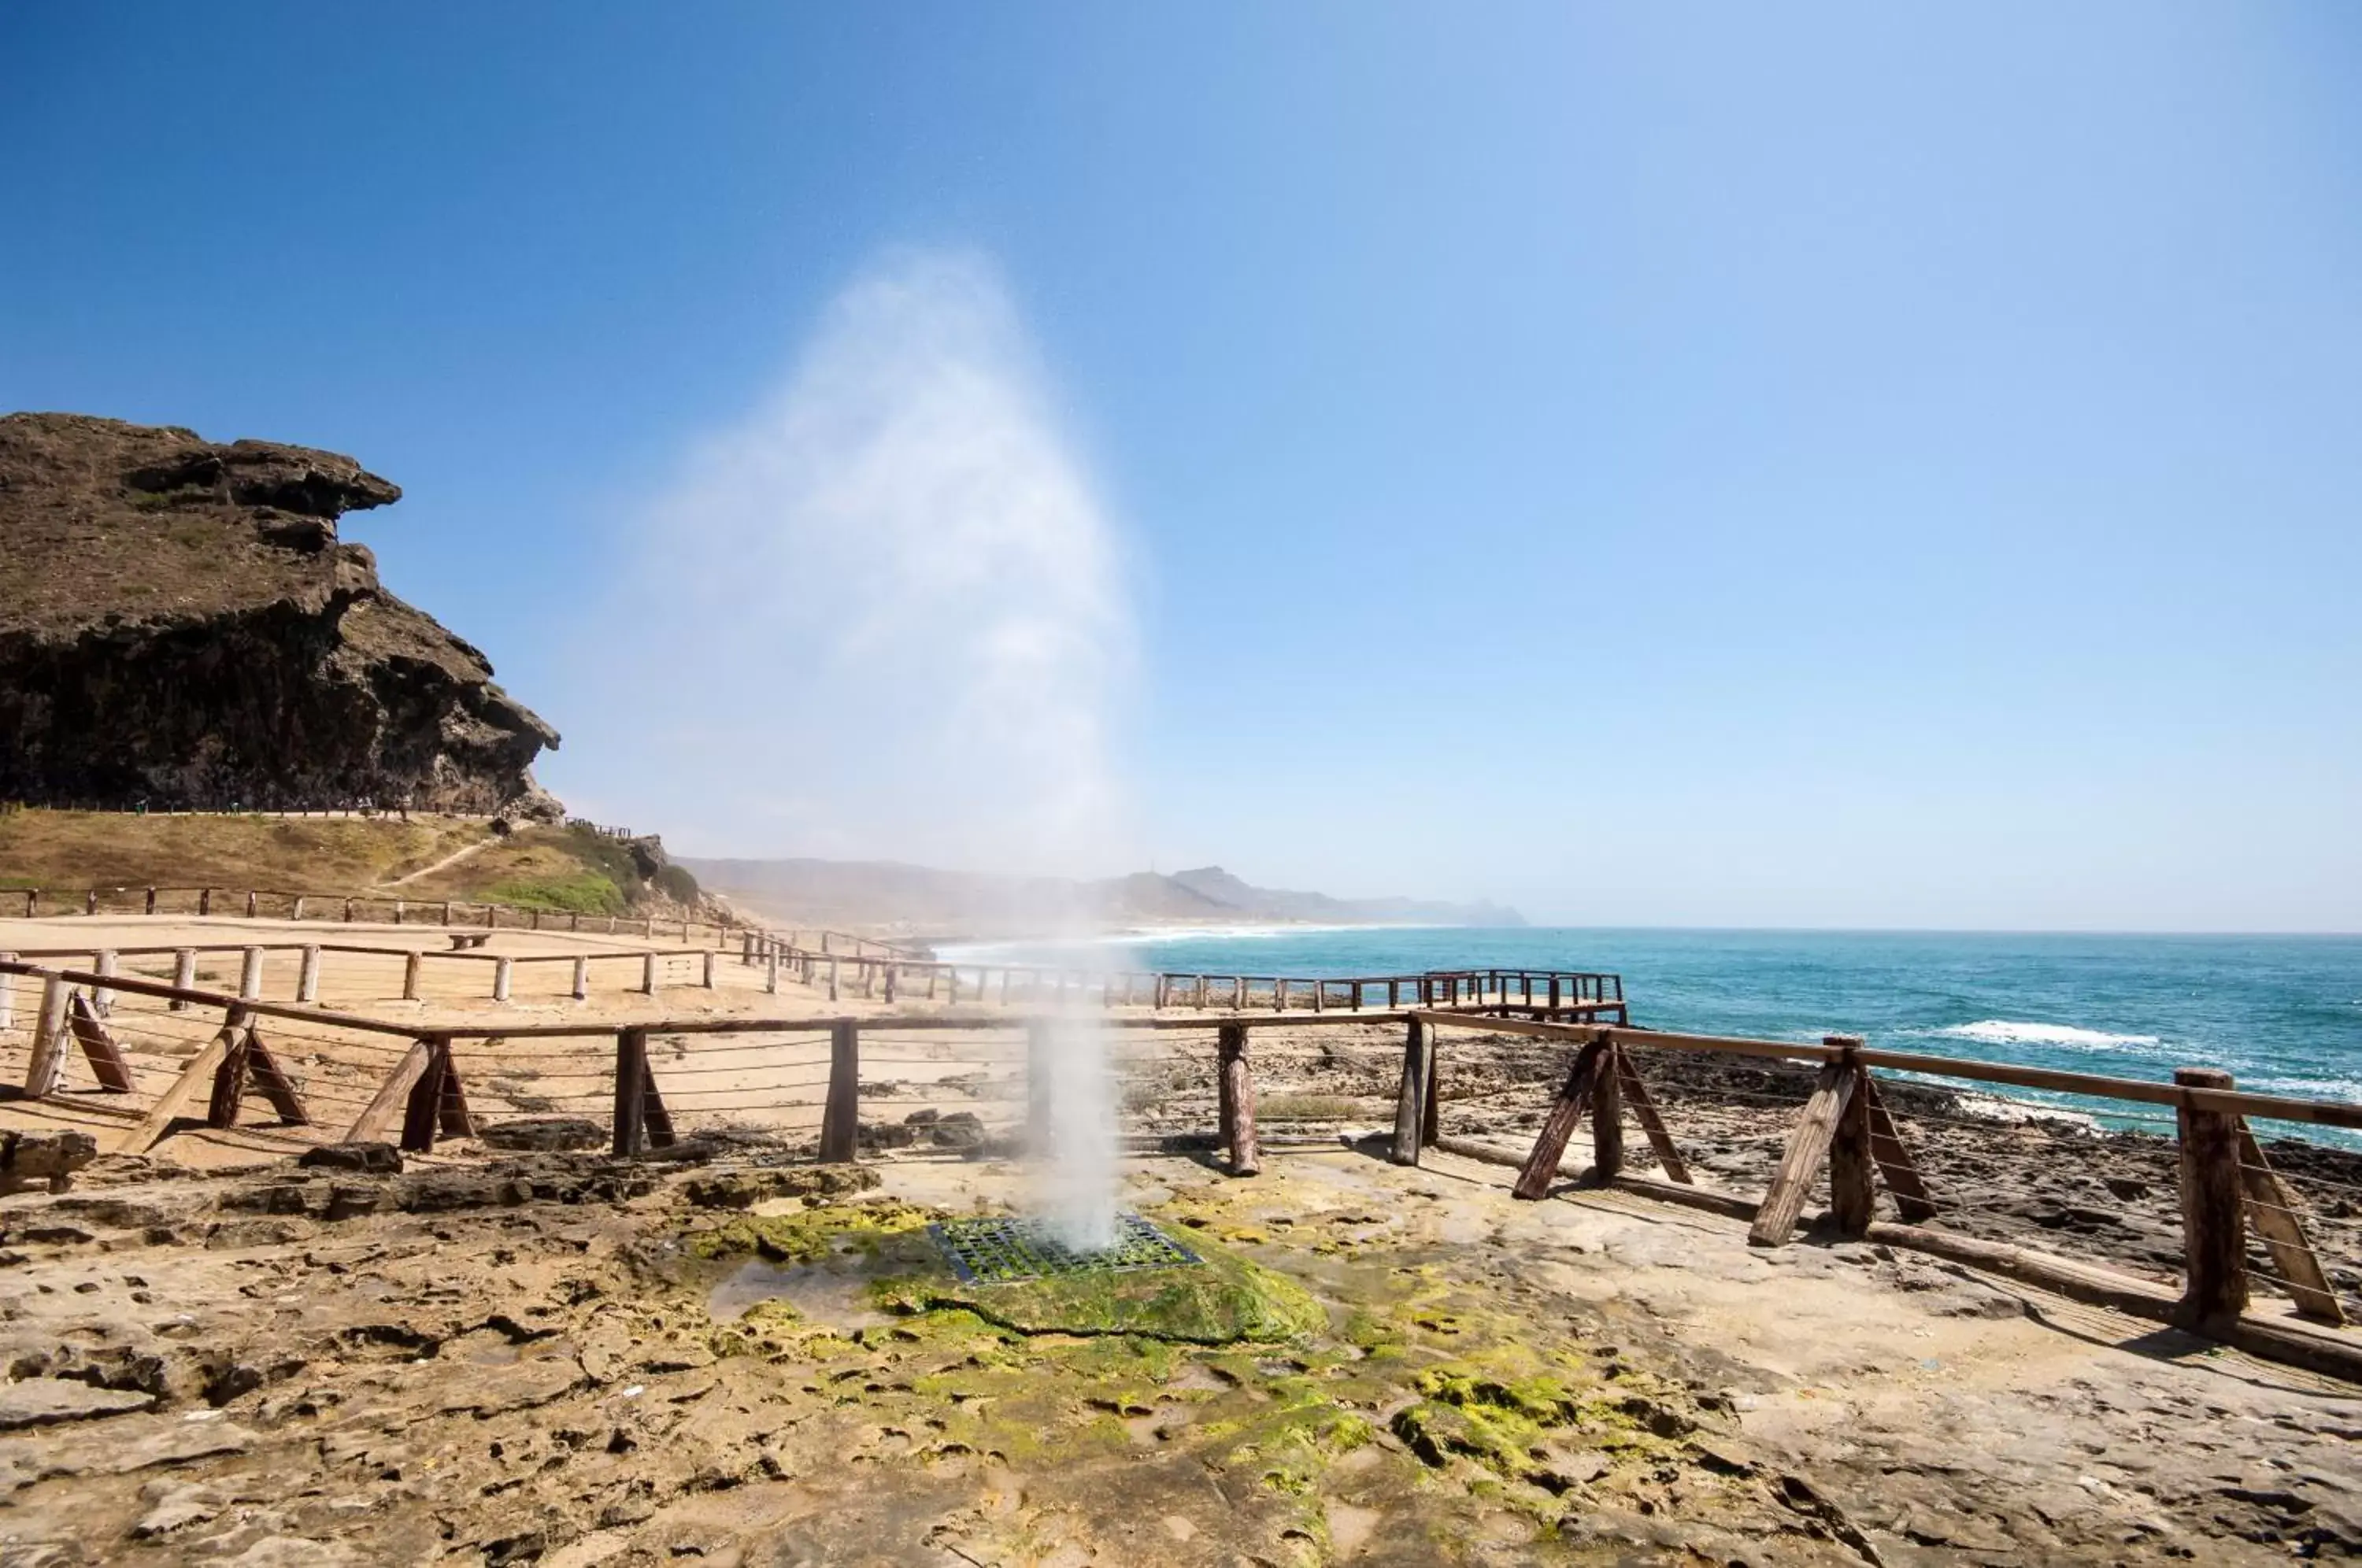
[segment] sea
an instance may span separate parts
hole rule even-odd
[[[1599,970],[1622,975],[1634,1025],[1679,1032],[1805,1042],[1846,1032],[1887,1048],[2164,1081],[2180,1066],[2222,1067],[2250,1091],[2362,1102],[2362,936],[2124,934],[1454,927],[1291,928],[1155,933],[1109,939],[1126,967],[1192,973],[1352,977],[1461,968]],[[2356,1147],[2362,1139],[2312,1128],[2303,1135]],[[962,958],[1016,955],[1011,948],[966,947]],[[2024,1100],[2059,1103],[2058,1098],[2011,1090]]]

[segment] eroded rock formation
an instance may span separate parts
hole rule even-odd
[[[190,431],[71,414],[21,414],[0,417],[0,801],[220,809],[375,804],[555,816],[558,805],[534,783],[529,765],[557,734],[495,685],[485,656],[380,586],[370,551],[337,538],[340,515],[399,500],[399,488],[337,454],[258,441],[211,444]]]

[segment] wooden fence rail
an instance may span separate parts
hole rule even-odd
[[[1253,1031],[1401,1025],[1403,1055],[1393,1127],[1378,1144],[1407,1165],[1432,1148],[1518,1165],[1517,1196],[1541,1198],[1569,1176],[1746,1218],[1754,1244],[1788,1244],[1825,1173],[1834,1233],[1918,1248],[2179,1325],[2264,1353],[2362,1380],[2362,1348],[2338,1332],[2345,1315],[2306,1231],[2304,1207],[2268,1163],[2246,1122],[2251,1118],[2362,1131],[2362,1105],[2245,1092],[2219,1070],[2184,1069],[2169,1084],[1875,1049],[1858,1038],[1830,1035],[1816,1043],[1710,1036],[1418,1008],[1378,1013],[1103,1016],[1109,1032],[1213,1030],[1217,1143],[1234,1176],[1255,1175],[1272,1142],[1257,1135]],[[781,1103],[818,1110],[822,1158],[853,1160],[865,1145],[864,1055],[881,1037],[890,1061],[898,1037],[987,1030],[1038,1041],[1063,1013],[755,1018],[697,1016],[615,1024],[418,1024],[148,980],[112,970],[63,970],[0,962],[0,1029],[11,1028],[24,979],[39,981],[22,1098],[55,1099],[78,1052],[97,1088],[73,1104],[115,1100],[131,1127],[117,1148],[148,1148],[204,1101],[206,1126],[238,1125],[248,1090],[271,1106],[281,1126],[363,1143],[394,1136],[414,1152],[472,1134],[480,1119],[461,1079],[474,1063],[545,1059],[567,1041],[568,1076],[608,1084],[613,1152],[623,1155],[677,1139],[684,1106],[716,1110],[690,1063],[789,1049],[778,1041],[825,1043],[813,1099]],[[1889,1103],[1899,1073],[2058,1092],[2172,1111],[2183,1266],[2177,1291],[2091,1264],[1931,1226],[1940,1206],[1959,1206],[1909,1142],[1915,1111]],[[1700,1187],[1635,1053],[1704,1053],[1804,1065],[1815,1075],[1761,1197]],[[1545,1038],[1571,1048],[1567,1066],[1530,1152],[1522,1157],[1441,1135],[1439,1113],[1452,1032]],[[160,1095],[141,1095],[95,997],[104,990],[164,1000],[221,1018],[220,1027]],[[376,1038],[391,1060],[358,1115],[327,1120],[287,1065],[280,1043],[331,1032]],[[2260,1316],[2251,1309],[2250,1229],[2302,1320]],[[1025,1099],[1032,1147],[1048,1138],[1038,1043],[1009,1060],[1035,1085]],[[1649,1141],[1663,1179],[1623,1169],[1627,1114]],[[1591,1166],[1572,1172],[1562,1164],[1572,1133],[1589,1122]],[[1876,1219],[1882,1186],[1902,1222]],[[659,1065],[651,1047],[661,1037],[670,1056]]]

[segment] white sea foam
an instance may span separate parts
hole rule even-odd
[[[1934,1031],[1938,1035],[1992,1044],[2041,1044],[2104,1051],[2153,1047],[2162,1043],[2158,1035],[2116,1033],[2069,1025],[2018,1021],[1987,1020]]]

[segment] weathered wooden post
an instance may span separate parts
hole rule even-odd
[[[257,917],[259,896],[257,890],[248,889],[245,901],[245,918],[251,920]]]
[[[884,1000],[890,1006],[896,999],[899,966],[889,962],[882,965],[884,984]]]
[[[148,916],[153,916],[157,911],[157,889],[151,886],[145,889],[143,913]]]
[[[641,993],[653,997],[658,993],[658,955],[654,950],[643,952],[643,976],[640,989]]]
[[[202,918],[210,916],[211,909],[212,889],[208,887],[200,889],[197,913]]]
[[[87,891],[85,905],[85,916],[94,916],[98,913],[99,900],[99,892],[94,887]]]
[[[648,1075],[646,1030],[639,1027],[627,1027],[618,1032],[613,1089],[613,1108],[611,1154],[627,1158],[639,1153],[645,1122],[646,1105],[645,1087]]]
[[[1600,1187],[1611,1186],[1622,1168],[1624,1152],[1620,1063],[1621,1046],[1609,1036],[1606,1040],[1593,1088],[1591,1109],[1595,1163],[1589,1178]]]
[[[53,973],[45,977],[41,1001],[23,1091],[30,1099],[45,1099],[61,1085],[65,1064],[68,1007],[71,990],[61,977]]]
[[[837,1020],[831,1027],[831,1062],[818,1157],[822,1163],[854,1163],[857,1155],[859,1063],[858,1058],[858,1025],[852,1020]]]
[[[1549,979],[1547,985],[1547,1004],[1553,1016],[1562,1007],[1562,981],[1558,976],[1552,975]],[[1529,983],[1528,999],[1530,1004],[1531,999]]]
[[[440,904],[439,923],[447,927],[452,923],[452,914],[453,905],[451,901],[447,900]]]
[[[262,993],[265,951],[260,945],[248,945],[243,950],[238,996],[243,999],[259,999]]]
[[[15,1001],[17,976],[0,970],[0,1032],[5,1032],[14,1027]],[[0,952],[0,965],[17,961],[15,952]]]
[[[578,955],[573,958],[570,988],[570,999],[578,1002],[586,1000],[589,993],[589,956],[584,955]]]
[[[1834,1131],[1830,1149],[1831,1212],[1838,1231],[1847,1237],[1864,1237],[1874,1217],[1871,1096],[1865,1082],[1866,1072],[1858,1056],[1864,1042],[1858,1036],[1830,1035],[1823,1043],[1844,1052],[1842,1060],[1855,1085],[1843,1105]]]
[[[716,951],[711,948],[703,949],[701,956],[702,960],[701,979],[702,988],[712,989],[716,988],[715,966]]]
[[[293,896],[290,919],[294,922],[302,922],[305,915],[306,896],[299,894]]]
[[[493,979],[492,1000],[503,1003],[510,1001],[512,989],[513,959],[506,955],[496,958]]]
[[[403,900],[396,899],[392,905],[392,922],[398,926],[403,925],[405,922],[405,903]]]
[[[1230,1174],[1240,1178],[1259,1174],[1259,1156],[1255,1123],[1255,1096],[1247,1052],[1247,1025],[1238,1021],[1219,1026],[1220,1100],[1224,1125],[1222,1132],[1230,1153]]]
[[[769,944],[766,954],[766,979],[765,989],[767,994],[776,994],[778,988],[781,955],[777,944]]]
[[[301,954],[296,1000],[304,1003],[315,1003],[318,999],[321,957],[321,947],[317,944],[304,944]]]
[[[1035,1159],[1048,1159],[1055,1154],[1055,1133],[1052,1084],[1054,1070],[1054,1056],[1048,1024],[1037,1019],[1027,1025],[1027,1153]]]
[[[1275,977],[1274,982],[1274,1011],[1278,1012],[1285,1011],[1287,1004],[1289,983],[1286,977]]]
[[[1427,1032],[1423,1021],[1414,1018],[1408,1021],[1404,1062],[1399,1088],[1391,1157],[1397,1165],[1417,1165],[1420,1159],[1424,1099],[1429,1074]]]
[[[2186,1099],[2177,1110],[2180,1149],[2179,1183],[2188,1276],[2176,1317],[2183,1327],[2195,1329],[2218,1324],[2243,1313],[2249,1298],[2245,1259],[2246,1242],[2243,1177],[2239,1166],[2239,1118],[2234,1113],[2202,1109]],[[2233,1090],[2235,1082],[2230,1073],[2211,1068],[2180,1068],[2174,1073],[2174,1082],[2186,1089]]]
[[[101,1018],[110,1015],[115,997],[115,992],[102,984],[93,988],[90,999],[93,1011]],[[102,977],[114,976],[117,971],[117,953],[112,949],[102,949],[95,953],[94,959],[94,972]]]
[[[833,955],[829,957],[827,987],[828,999],[833,1002],[839,1000],[839,959]]]
[[[352,923],[355,919],[356,900],[348,897],[343,902],[342,918],[344,923]]]

